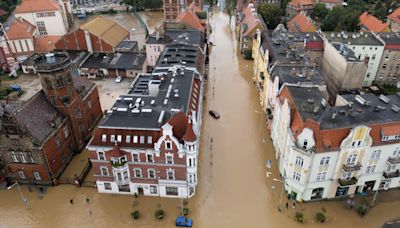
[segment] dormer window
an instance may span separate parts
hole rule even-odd
[[[172,150],[172,145],[171,141],[166,141],[165,144],[165,149],[168,150]]]
[[[304,140],[303,145],[303,149],[307,149],[307,147],[308,141],[306,140]]]

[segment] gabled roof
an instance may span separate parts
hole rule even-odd
[[[167,122],[168,123],[173,127],[173,134],[177,139],[181,140],[184,135],[185,135],[187,126],[188,124],[188,119],[185,113],[183,112],[179,112],[170,118]]]
[[[125,40],[128,35],[129,35],[129,31],[119,24],[110,19],[107,18],[102,16],[99,16],[87,22],[81,26],[80,27],[81,29],[89,32],[99,37],[115,48],[118,44]]]
[[[188,10],[186,11],[181,13],[177,16],[176,21],[187,25],[202,32],[204,32],[204,28],[202,25],[200,20],[196,14],[190,10]]]
[[[367,31],[372,32],[388,32],[390,31],[389,26],[388,24],[383,22],[371,14],[367,13],[369,12],[365,12],[359,16],[360,24],[363,28],[367,29]]]
[[[35,50],[36,53],[47,53],[52,51],[55,49],[55,45],[57,41],[61,39],[61,36],[39,36],[34,38],[34,42]]]
[[[292,0],[292,1],[287,4],[289,4],[293,6],[299,6],[297,7],[312,5],[315,3],[314,0]]]
[[[316,32],[317,30],[313,23],[313,21],[304,14],[305,13],[299,12],[294,18],[288,22],[288,27],[290,32]]]
[[[194,142],[197,138],[197,137],[193,130],[193,126],[192,123],[189,123],[186,128],[186,131],[182,139],[187,142]]]
[[[344,1],[342,0],[319,0],[320,3],[329,3],[336,4],[340,4]]]
[[[263,22],[259,15],[257,14],[256,9],[249,4],[249,6],[243,11],[243,15],[244,17],[241,23],[241,25],[244,29],[243,34],[245,36],[249,35],[256,27],[256,26],[261,25],[261,26],[264,30],[265,27]]]
[[[55,0],[23,0],[20,5],[17,6],[15,10],[15,11],[16,14],[23,13],[40,12],[45,11],[57,11],[61,8]]]
[[[37,27],[33,25],[24,19],[20,18],[16,18],[12,23],[10,27],[6,33],[7,33],[8,39],[12,40],[23,39],[32,38],[35,32],[36,28]]]
[[[389,18],[393,21],[397,23],[400,23],[400,7],[398,8],[391,13],[388,17]]]

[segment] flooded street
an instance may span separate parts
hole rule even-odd
[[[194,220],[194,227],[211,228],[262,227],[305,227],[294,221],[294,215],[297,210],[305,213],[306,225],[310,227],[351,227],[379,227],[386,221],[400,216],[400,201],[379,202],[364,218],[359,217],[354,210],[345,209],[343,202],[319,202],[298,204],[295,209],[290,207],[281,213],[277,209],[279,202],[281,183],[272,181],[273,177],[280,179],[274,160],[274,150],[267,132],[256,89],[252,81],[252,61],[244,61],[238,52],[233,28],[228,27],[228,17],[221,13],[215,13],[213,17],[214,32],[210,40],[216,44],[211,53],[210,60],[210,71],[204,112],[199,170],[199,182],[195,197],[189,200],[190,217]],[[0,191],[0,227],[174,227],[174,219],[180,212],[179,207],[182,201],[175,199],[164,199],[153,197],[139,197],[105,194],[98,194],[95,188],[78,188],[72,185],[62,185],[48,188],[42,199],[34,188],[31,193],[26,186],[20,188],[29,200],[29,209],[25,209],[16,187],[15,189]],[[323,206],[326,210],[328,222],[322,225],[314,223],[314,216]],[[160,208],[166,212],[165,220],[159,221],[154,218],[154,211]],[[221,114],[221,120],[214,120],[207,113],[210,108]],[[265,164],[269,158],[274,162],[270,174],[267,178]],[[142,214],[140,220],[133,220],[129,214],[138,209]],[[286,203],[285,194],[282,203]],[[69,202],[73,198],[73,205]],[[111,103],[102,106],[108,107]]]

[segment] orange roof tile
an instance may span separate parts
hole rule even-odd
[[[54,0],[23,0],[20,5],[17,6],[15,10],[15,14],[22,13],[38,12],[45,11],[56,11],[60,9],[60,7],[56,1]]]
[[[35,51],[39,53],[45,53],[53,51],[55,49],[55,45],[57,41],[61,39],[62,36],[42,36],[40,37],[35,37]]]
[[[313,0],[291,0],[293,1],[289,2],[290,5],[295,6],[303,6],[312,5],[316,2]]]
[[[264,26],[259,16],[256,12],[256,9],[252,7],[248,6],[243,12],[244,16],[244,18],[241,24],[245,24],[247,25],[247,29],[244,34],[244,36],[250,35],[249,34],[250,32],[254,30],[254,29],[257,25],[261,25],[263,28]],[[253,9],[255,10],[252,10]]]
[[[189,123],[186,128],[185,134],[184,135],[182,139],[187,142],[194,142],[197,138],[196,134],[194,133],[192,123]]]
[[[288,27],[290,32],[316,32],[317,30],[313,23],[311,19],[301,12],[294,17],[294,18],[288,22]]]
[[[179,112],[173,116],[167,121],[173,128],[173,135],[180,140],[184,135],[185,134],[188,123],[188,119],[185,113],[183,112]]]
[[[370,32],[389,32],[388,24],[383,22],[371,14],[367,13],[369,12],[365,12],[359,16],[360,24],[361,26],[365,28]]]
[[[400,7],[398,8],[391,13],[388,17],[393,21],[400,24]]]
[[[202,25],[200,20],[197,15],[193,12],[189,10],[179,14],[176,19],[176,21],[187,25],[193,28],[202,32],[204,32],[204,28]]]
[[[32,38],[35,32],[36,28],[37,27],[33,25],[28,22],[24,19],[20,18],[18,18],[14,20],[11,25],[7,32],[6,32],[8,39],[13,40],[21,39]]]
[[[392,125],[388,126],[382,127],[382,131],[383,135],[387,136],[400,135],[400,127],[395,125]]]
[[[325,3],[330,3],[337,4],[341,4],[343,0],[321,0],[318,2]]]

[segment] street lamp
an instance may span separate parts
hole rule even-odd
[[[28,209],[29,207],[28,200],[23,194],[21,190],[17,181],[14,181],[16,182],[8,187],[7,186],[7,190],[9,190],[15,186],[17,186],[17,188],[20,194],[21,198],[24,203],[25,207]]]
[[[284,180],[280,180],[280,179],[273,178],[273,181],[282,183],[281,191],[280,195],[279,210],[280,211],[281,211],[282,205],[283,192],[284,184]]]

